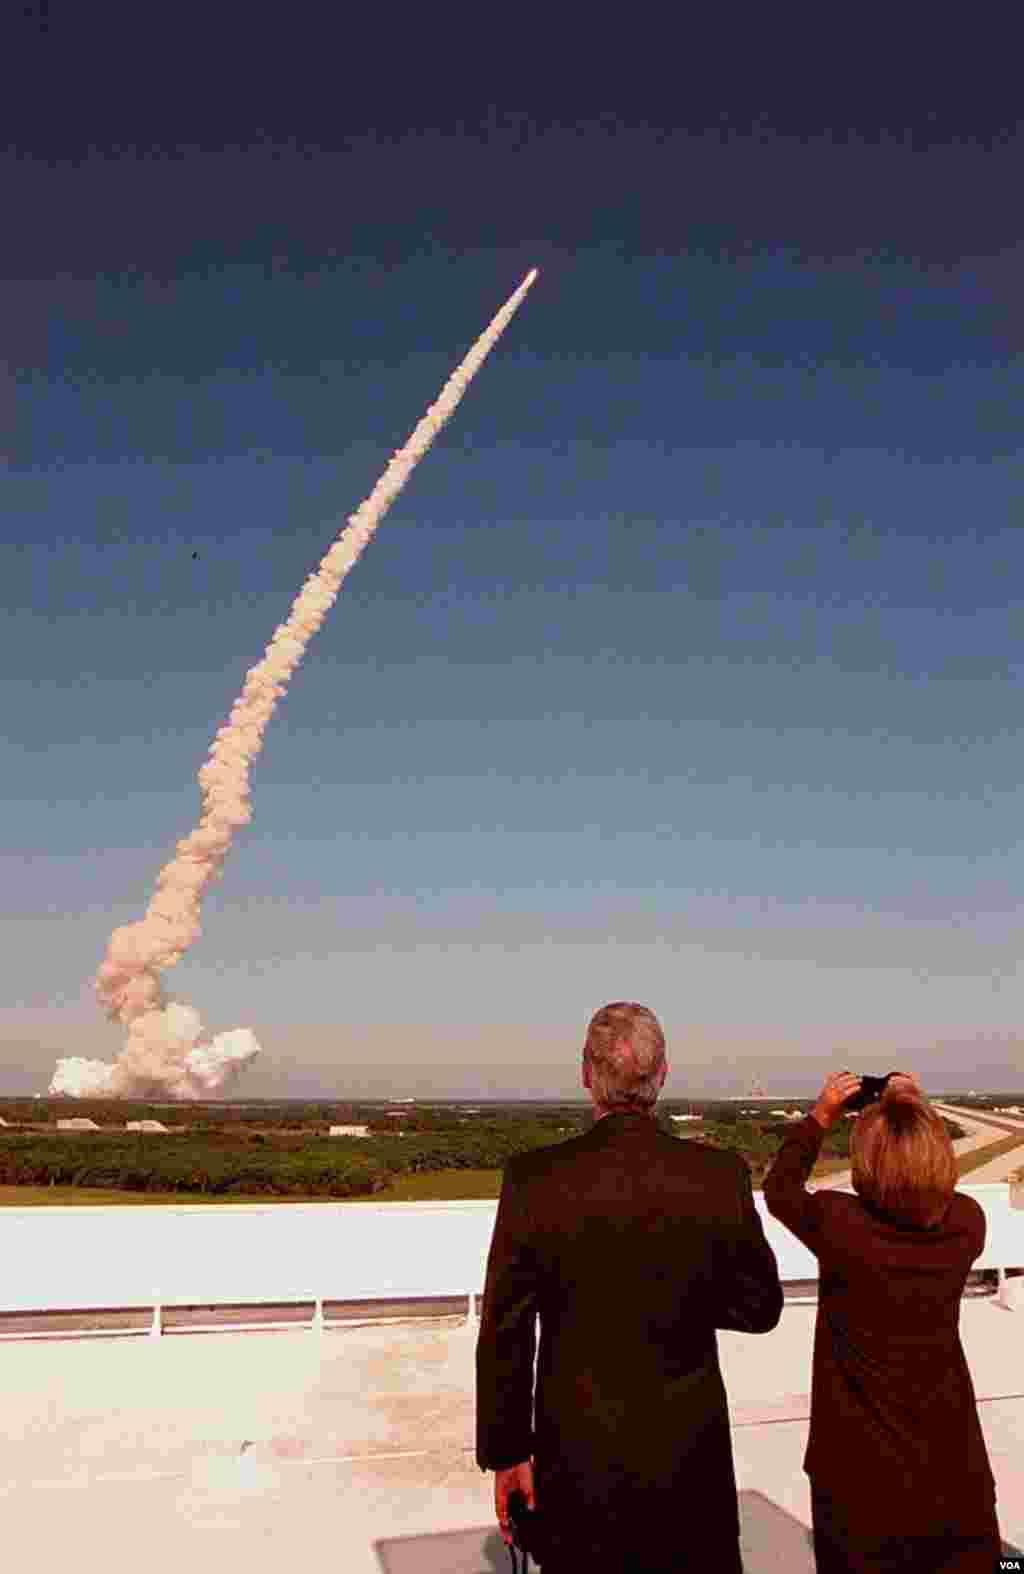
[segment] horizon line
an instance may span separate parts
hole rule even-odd
[[[151,1104],[176,1109],[207,1105],[282,1104],[288,1103],[327,1104],[417,1103],[422,1104],[572,1104],[589,1109],[593,1100],[575,1095],[515,1095],[501,1096],[470,1094],[458,1096],[426,1095],[357,1095],[345,1096],[321,1094],[277,1095],[255,1095],[220,1098],[214,1096],[204,1099],[167,1099],[156,1094],[124,1097],[105,1094],[82,1095],[46,1093],[0,1094],[0,1104],[33,1101],[70,1103]],[[657,1104],[740,1102],[759,1104],[771,1102],[809,1102],[817,1097],[817,1093],[777,1093],[755,1094],[749,1093],[658,1095]],[[926,1095],[929,1099],[1013,1097],[1024,1100],[1023,1085],[1019,1091],[1005,1088],[990,1088],[963,1090],[945,1088]]]

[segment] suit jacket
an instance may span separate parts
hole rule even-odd
[[[571,1140],[516,1155],[507,1161],[488,1260],[476,1359],[477,1464],[490,1471],[533,1458],[537,1507],[551,1532],[554,1567],[561,1554],[567,1566],[637,1567],[638,1551],[651,1566],[692,1544],[696,1527],[708,1527],[719,1546],[737,1543],[739,1523],[726,1395],[718,1360],[716,1328],[767,1333],[781,1318],[783,1295],[775,1260],[753,1201],[749,1169],[740,1156],[669,1137],[647,1116],[616,1111]],[[535,1349],[535,1320],[539,1313],[540,1341]]]
[[[719,1367],[716,1328],[767,1333],[779,1323],[784,1301],[776,1263],[754,1204],[749,1169],[741,1157],[667,1136],[646,1116],[614,1112],[569,1141],[515,1155],[506,1165],[488,1261],[476,1359],[477,1464],[490,1471],[533,1458],[537,1507],[550,1528],[556,1563],[628,1568],[670,1560],[706,1532],[711,1547],[727,1548],[740,1531],[726,1394]],[[805,1186],[825,1133],[809,1116],[788,1133],[765,1185],[765,1205],[819,1257],[820,1277],[812,1382],[812,1418],[804,1469],[873,1534],[934,1529],[937,1503],[968,1531],[993,1509],[994,1487],[958,1331],[959,1301],[970,1266],[984,1247],[985,1217],[977,1202],[958,1193],[938,1231],[898,1230],[850,1194],[808,1191]]]

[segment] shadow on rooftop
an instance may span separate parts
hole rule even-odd
[[[432,1574],[443,1570],[445,1574],[509,1574],[512,1560],[495,1524],[484,1529],[476,1528],[433,1534],[383,1538],[373,1544],[383,1574]],[[740,1540],[744,1574],[762,1574],[783,1569],[789,1574],[817,1574],[811,1528],[757,1490],[741,1490],[738,1494],[741,1531]],[[1001,1554],[1004,1559],[1018,1559],[1024,1569],[1024,1552],[1004,1541]]]

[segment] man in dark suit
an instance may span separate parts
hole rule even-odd
[[[549,1547],[542,1574],[711,1569],[717,1574],[741,1574],[738,1507],[727,1407],[715,1329],[769,1333],[780,1321],[784,1297],[775,1260],[754,1204],[749,1169],[740,1156],[667,1137],[651,1117],[668,1069],[663,1033],[652,1012],[634,1003],[617,1002],[594,1014],[584,1047],[583,1082],[594,1098],[595,1122],[582,1136],[508,1159],[488,1259],[477,1354],[477,1464],[496,1473],[496,1506],[504,1540],[511,1541],[507,1498],[518,1487],[543,1518]],[[533,1404],[536,1315],[541,1321]]]

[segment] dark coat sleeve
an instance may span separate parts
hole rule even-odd
[[[538,1268],[529,1241],[529,1224],[522,1202],[523,1187],[515,1182],[515,1159],[506,1162],[488,1260],[476,1356],[476,1459],[481,1471],[504,1469],[529,1459],[533,1453],[533,1389],[538,1301]]]
[[[788,1133],[764,1182],[763,1193],[767,1210],[818,1256],[822,1229],[822,1207],[817,1195],[807,1191],[806,1184],[818,1157],[825,1134],[825,1128],[809,1113]]]
[[[715,1328],[750,1333],[769,1332],[777,1326],[783,1309],[784,1297],[775,1255],[765,1236],[760,1216],[754,1203],[750,1170],[740,1155],[730,1155],[736,1166],[736,1211],[731,1228],[714,1242],[714,1309],[713,1324]]]

